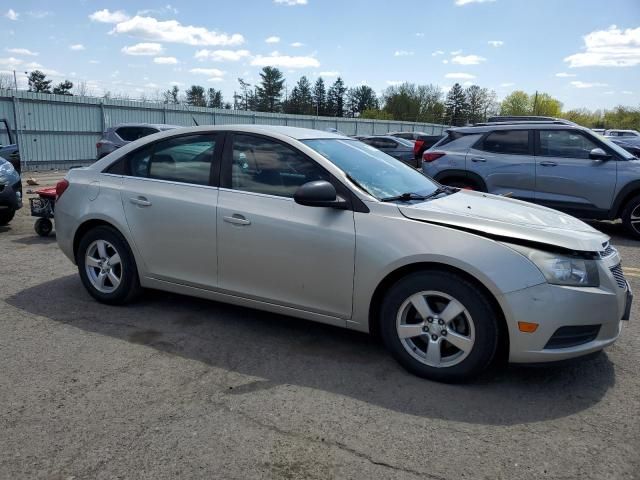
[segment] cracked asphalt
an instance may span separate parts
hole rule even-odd
[[[510,367],[498,369],[469,385],[444,385],[422,380],[404,372],[375,339],[357,333],[272,314],[159,292],[150,292],[131,307],[110,307],[98,304],[86,294],[72,264],[59,252],[54,238],[37,238],[26,207],[9,227],[0,227],[0,479],[165,479],[182,478],[261,479],[464,479],[640,479],[640,333],[638,300],[618,342],[603,354],[570,365],[540,368]],[[632,287],[640,293],[640,244],[623,236],[618,225],[600,224],[620,250]],[[33,175],[43,184],[54,182],[61,174]]]

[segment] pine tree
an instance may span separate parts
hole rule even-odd
[[[312,94],[314,111],[313,113],[319,116],[323,116],[326,115],[326,90],[324,81],[320,76],[315,83]]]
[[[452,126],[461,126],[467,124],[467,112],[468,108],[464,91],[459,83],[455,83],[448,93],[445,101],[446,117]]]
[[[71,91],[73,87],[73,83],[68,80],[64,80],[66,81],[60,83],[56,86],[53,89],[53,94],[64,95],[72,96],[73,95]]]
[[[285,80],[281,71],[274,67],[267,66],[263,68],[262,72],[260,73],[261,81],[260,85],[256,87],[257,104],[260,111],[275,112],[280,111],[281,107],[281,101]]]
[[[327,111],[328,115],[338,117],[344,116],[344,111],[345,95],[347,90],[341,77],[338,77],[329,90],[327,96]]]
[[[224,103],[221,91],[214,88],[209,88],[207,94],[207,106],[211,108],[223,108]]]
[[[32,92],[45,93],[51,93],[51,80],[46,80],[46,75],[42,71],[38,70],[34,70],[29,74],[28,81],[28,91]]]
[[[205,91],[203,87],[198,85],[193,85],[185,92],[186,96],[186,102],[188,105],[197,106],[203,107],[207,105],[205,95]]]
[[[306,115],[311,115],[313,112],[313,99],[312,94],[311,85],[309,81],[306,76],[302,76],[299,80],[296,86],[298,90],[299,100],[299,113]]]
[[[171,88],[173,89],[168,90],[163,93],[164,101],[165,103],[174,104],[178,104],[179,102],[179,88],[175,85]]]
[[[366,85],[360,85],[362,86],[351,88],[349,89],[347,95],[347,104],[348,116],[355,117],[357,116],[366,110],[375,110],[379,109],[379,102],[374,90],[370,87]]]

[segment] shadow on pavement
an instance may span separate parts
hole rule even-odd
[[[48,244],[56,242],[56,238],[55,231],[46,237],[41,237],[34,233],[33,235],[20,238],[11,241],[15,243],[26,245]]]
[[[242,387],[236,393],[270,388],[282,384],[291,384],[332,392],[395,411],[418,416],[480,424],[509,425],[540,421],[567,416],[588,408],[598,402],[615,382],[614,367],[605,355],[563,366],[538,368],[508,367],[487,375],[474,383],[465,385],[446,385],[423,380],[407,373],[389,356],[379,342],[365,334],[250,309],[160,292],[150,292],[135,304],[125,307],[110,307],[95,302],[85,291],[75,274],[25,289],[7,300],[9,304],[28,312],[88,331],[110,336],[224,369],[265,379]]]

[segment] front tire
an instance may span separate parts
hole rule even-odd
[[[4,210],[0,211],[0,226],[4,226],[8,224],[14,218],[16,211],[12,209],[8,209],[10,210]]]
[[[138,296],[141,290],[135,259],[126,241],[118,231],[109,226],[98,226],[85,234],[80,241],[76,257],[76,261],[82,282],[90,295],[100,302],[113,305],[120,305],[128,303]]]
[[[421,377],[444,382],[459,382],[472,379],[487,369],[497,351],[499,335],[497,315],[485,295],[463,277],[453,273],[442,271],[426,271],[411,274],[401,279],[389,289],[383,301],[381,312],[381,330],[383,341],[394,357],[409,371]]]
[[[624,226],[628,233],[635,239],[640,240],[640,195],[639,195],[632,198],[625,206],[622,212],[621,218]]]

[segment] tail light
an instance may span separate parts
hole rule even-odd
[[[413,150],[415,156],[419,155],[421,149],[425,142],[423,140],[419,140],[419,139],[415,141],[414,145],[414,149]]]
[[[423,161],[426,162],[432,162],[446,155],[444,152],[425,152],[423,156]]]
[[[100,141],[96,143],[96,147],[98,150],[101,146],[102,148],[103,142]]]
[[[56,200],[59,199],[69,186],[69,182],[65,179],[63,179],[56,184]]]

